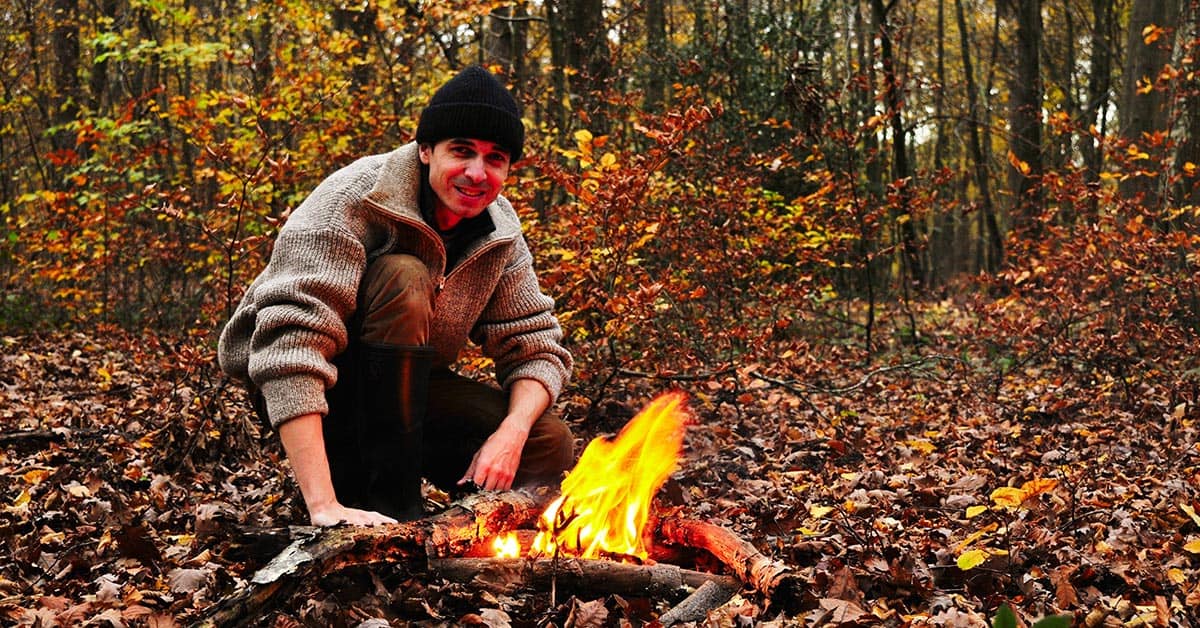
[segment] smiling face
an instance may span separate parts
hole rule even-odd
[[[488,141],[460,138],[442,140],[433,145],[423,144],[418,148],[421,161],[429,167],[429,182],[436,196],[434,214],[438,227],[443,230],[451,228],[463,219],[477,217],[500,193],[510,166],[510,155],[498,145]]]

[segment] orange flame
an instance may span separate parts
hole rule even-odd
[[[504,537],[497,537],[493,542],[493,547],[496,557],[501,558],[516,558],[520,556],[520,543],[514,532]]]
[[[530,551],[531,555],[563,554],[587,558],[617,555],[648,558],[643,536],[654,496],[677,466],[682,445],[684,426],[688,416],[683,392],[661,394],[626,425],[613,440],[598,437],[589,443],[576,466],[562,482],[560,497],[550,504],[539,520],[539,532]]]

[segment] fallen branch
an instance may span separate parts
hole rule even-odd
[[[740,589],[740,583],[736,578],[686,569],[663,563],[636,565],[607,560],[563,558],[554,559],[486,558],[453,558],[449,559],[431,559],[429,565],[431,573],[448,580],[472,584],[499,593],[508,593],[525,588],[563,588],[582,593],[592,593],[646,596],[669,599],[680,599],[690,591],[710,582],[722,588]]]
[[[19,431],[0,433],[0,444],[7,445],[13,443],[33,442],[39,445],[51,442],[61,442],[65,439],[63,435],[55,432],[42,430],[35,431]]]
[[[252,623],[290,596],[302,582],[337,570],[349,564],[380,562],[406,562],[424,565],[427,558],[461,554],[469,547],[510,529],[532,525],[554,496],[544,489],[536,492],[520,491],[474,494],[452,505],[445,511],[423,520],[372,527],[297,528],[293,533],[294,541],[255,574],[246,589],[215,604],[195,626],[240,626]]]
[[[695,622],[705,619],[710,612],[726,603],[736,594],[740,587],[740,583],[729,586],[711,580],[705,582],[688,597],[659,617],[658,622],[665,626],[670,626],[675,623],[690,622]]]
[[[707,551],[729,568],[741,581],[752,587],[768,599],[783,606],[789,610],[798,610],[802,597],[804,582],[788,565],[765,556],[750,543],[739,538],[728,529],[709,523],[686,519],[670,518],[660,521],[659,528],[660,536],[667,542]]]

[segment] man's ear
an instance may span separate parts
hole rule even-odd
[[[431,155],[433,150],[433,144],[423,143],[418,146],[419,159],[423,164],[428,165],[430,164]]]

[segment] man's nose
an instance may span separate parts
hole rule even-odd
[[[485,179],[486,177],[485,163],[482,157],[474,157],[467,162],[465,173],[473,182],[479,182]]]

